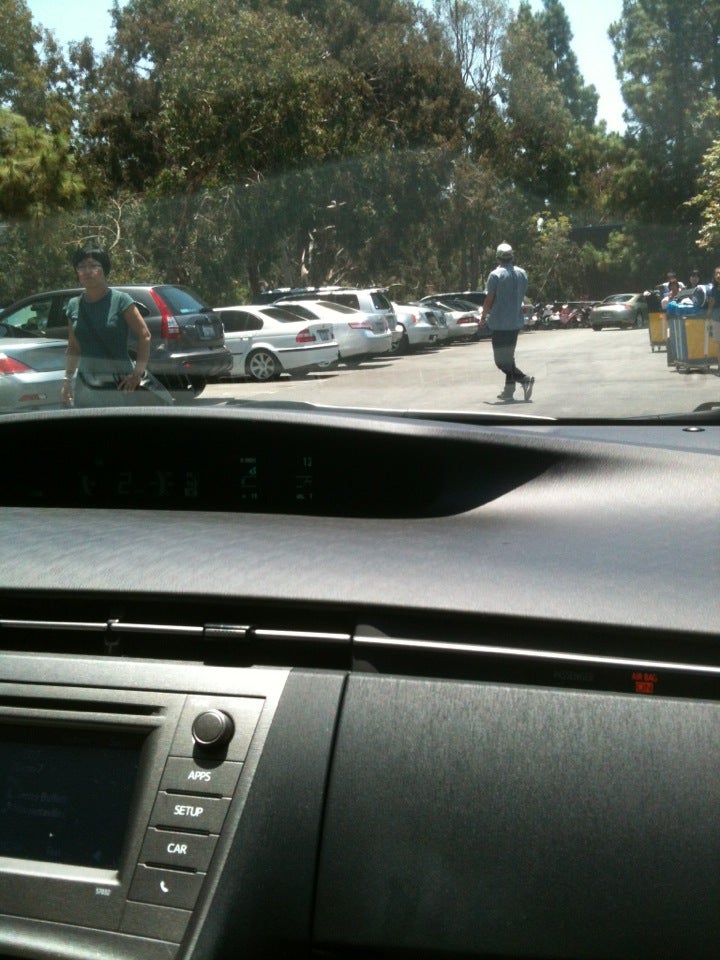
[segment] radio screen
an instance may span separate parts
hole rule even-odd
[[[0,856],[30,860],[111,869],[118,867],[138,770],[143,739],[141,734],[5,725],[0,728]]]

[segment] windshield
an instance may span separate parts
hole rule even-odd
[[[720,153],[718,38],[720,4],[673,0],[616,0],[593,6],[582,0],[258,0],[116,0],[109,11],[74,2],[8,0],[0,6],[0,24],[14,43],[0,49],[0,414],[104,404],[90,381],[99,374],[130,395],[152,376],[169,392],[162,402],[228,406],[253,401],[528,416],[578,420],[685,414],[719,403],[720,231],[716,214]],[[351,309],[367,315],[363,339],[297,343],[290,356],[267,340],[263,365],[237,347],[219,309],[268,305],[281,298],[308,303],[268,314],[285,322]],[[424,301],[430,322],[419,323],[391,306]],[[41,350],[48,338],[68,344],[68,354]]]

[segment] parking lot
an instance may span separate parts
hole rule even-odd
[[[666,352],[652,352],[647,329],[593,331],[588,329],[532,331],[520,335],[516,356],[518,367],[536,379],[532,401],[507,403],[496,399],[504,379],[493,363],[490,341],[485,339],[407,355],[379,358],[352,368],[341,366],[332,372],[310,375],[302,380],[282,379],[266,384],[239,381],[210,384],[194,404],[226,404],[241,400],[304,401],[325,405],[427,410],[432,409],[507,412],[554,417],[625,417],[689,412],[704,402],[720,401],[720,384],[715,363],[709,371],[682,373],[667,365]]]

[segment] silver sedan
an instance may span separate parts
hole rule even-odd
[[[0,411],[9,412],[43,408],[58,408],[64,406],[60,394],[64,376],[67,341],[40,337],[3,337],[0,341]]]
[[[414,348],[435,345],[439,344],[442,338],[440,327],[434,312],[429,306],[418,304],[393,304],[397,321],[397,326],[400,330],[400,337],[394,345],[395,352],[402,353]]]
[[[593,308],[590,314],[589,321],[593,330],[599,331],[606,327],[628,328],[648,326],[648,310],[647,301],[644,294],[636,293],[612,294]]]
[[[481,310],[476,304],[452,298],[428,298],[422,298],[423,305],[442,312],[445,317],[451,340],[466,340],[484,335],[480,324]]]

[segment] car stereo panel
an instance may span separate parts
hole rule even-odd
[[[200,902],[231,807],[243,802],[286,672],[223,670],[225,689],[207,682],[217,692],[188,694],[186,690],[202,688],[203,667],[173,667],[179,689],[138,689],[0,682],[0,954],[13,934],[13,922],[42,921],[67,931],[69,927],[134,943],[133,956],[144,956],[136,941],[179,945]],[[151,683],[161,664],[124,664],[118,683]],[[159,686],[167,686],[167,678],[158,676]]]

